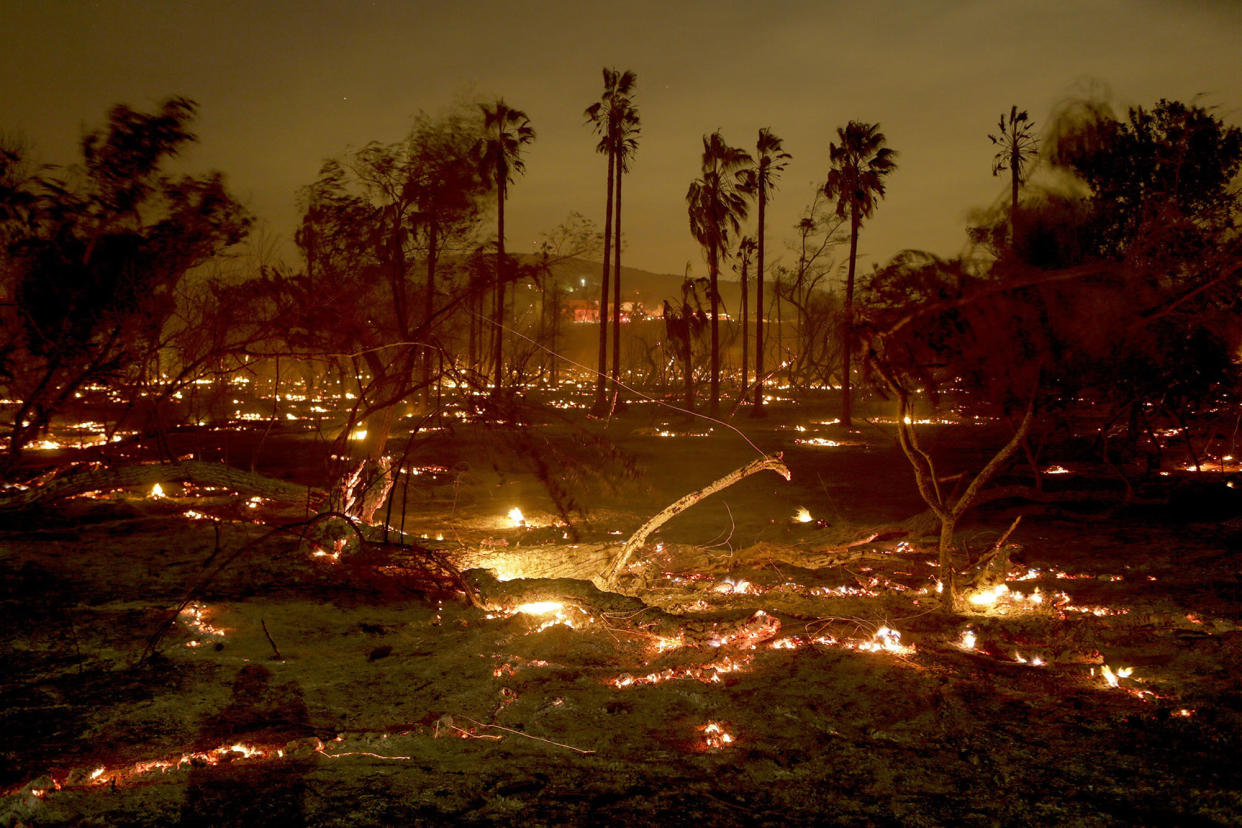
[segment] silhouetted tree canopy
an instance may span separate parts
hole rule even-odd
[[[1096,120],[1079,123],[1075,129],[1060,135],[1050,157],[1054,163],[1073,171],[1089,188],[1093,214],[1094,252],[1105,257],[1140,255],[1157,257],[1197,255],[1205,245],[1214,244],[1216,235],[1233,227],[1239,210],[1238,191],[1229,187],[1242,165],[1242,129],[1226,125],[1204,108],[1162,99],[1151,109],[1131,108],[1125,121],[1097,115]]]
[[[158,347],[159,335],[175,306],[174,291],[185,274],[245,237],[252,219],[225,189],[221,174],[169,176],[162,166],[196,137],[189,131],[196,105],[186,98],[172,98],[155,113],[143,113],[122,105],[112,108],[106,128],[89,132],[82,141],[83,164],[61,179],[54,168],[24,179],[15,174],[19,158],[5,152],[0,218],[4,223],[4,289],[15,300],[5,310],[1,372],[9,395],[22,401],[11,425],[10,455],[14,457],[76,390],[86,383],[105,383],[130,368],[141,368]]]

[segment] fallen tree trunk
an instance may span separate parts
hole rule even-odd
[[[599,589],[589,581],[565,578],[549,579],[519,579],[500,581],[488,570],[473,569],[463,573],[463,580],[476,591],[479,604],[486,609],[512,612],[522,605],[549,601],[573,605],[616,626],[647,634],[655,638],[691,646],[745,646],[771,639],[780,632],[780,623],[778,619],[759,610],[744,617],[709,619],[676,615],[645,603],[637,598]]]
[[[788,482],[792,475],[779,456],[766,456],[732,471],[706,486],[679,499],[643,524],[624,544],[614,560],[601,575],[600,580],[606,586],[614,585],[620,572],[628,563],[634,552],[642,546],[653,532],[669,520],[711,495],[751,475],[764,470],[772,470],[779,474]]]
[[[191,482],[200,485],[221,487],[244,494],[288,501],[306,500],[306,487],[249,472],[219,463],[200,461],[184,461],[176,464],[135,464],[116,467],[88,466],[73,466],[40,479],[25,489],[7,492],[0,496],[0,513],[20,511],[38,505],[45,505],[65,498],[97,491],[108,491],[125,488],[149,489],[158,483]]]

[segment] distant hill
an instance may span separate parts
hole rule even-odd
[[[684,275],[679,274],[655,273],[622,265],[621,274],[623,299],[628,301],[639,300],[649,308],[658,309],[664,300],[676,300],[680,298]],[[572,296],[598,300],[600,293],[600,280],[602,273],[602,263],[570,257],[554,266],[554,274],[562,285],[573,288]],[[735,280],[727,280],[722,272],[719,286],[725,307],[736,314],[740,304],[740,284]],[[705,276],[705,266],[694,269],[691,275],[695,277]],[[726,276],[735,276],[731,271]]]

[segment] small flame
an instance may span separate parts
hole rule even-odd
[[[794,520],[800,523],[810,523],[813,519],[811,513],[804,507],[799,507],[794,516]]]
[[[883,651],[900,654],[907,654],[915,652],[912,646],[902,644],[900,632],[886,626],[882,626],[877,631],[871,641],[862,642],[857,645],[857,650],[873,652]]]
[[[368,434],[368,430],[364,428],[359,428],[350,433],[349,438],[350,440],[359,441],[365,440]]]
[[[1129,667],[1125,667],[1119,668],[1115,671],[1106,664],[1101,665],[1101,674],[1109,688],[1118,688],[1120,679],[1127,678],[1133,674],[1133,668]]]
[[[982,607],[990,607],[996,604],[1000,598],[1009,592],[1008,587],[1004,584],[999,584],[991,588],[973,593],[968,599],[972,604]]]
[[[153,499],[157,499],[164,498],[166,495],[160,483],[154,484],[150,493],[150,497]]]
[[[541,602],[532,602],[519,605],[516,609],[519,613],[534,615],[543,615],[557,612],[563,609],[563,603],[552,601],[543,601]]]
[[[734,738],[725,728],[721,723],[712,721],[699,728],[700,731],[703,735],[705,748],[714,750],[723,748],[730,745],[734,742]]]
[[[976,641],[976,634],[969,629],[963,631],[959,644],[959,646],[964,649],[971,650],[975,649]]]
[[[526,522],[521,509],[515,506],[508,513],[508,518],[511,524],[515,527],[524,527]]]

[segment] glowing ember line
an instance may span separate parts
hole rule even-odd
[[[721,675],[746,669],[751,665],[753,658],[748,655],[737,659],[723,658],[705,665],[671,668],[638,676],[627,674],[608,680],[607,683],[618,689],[636,686],[652,685],[674,680],[691,679],[704,683],[718,683],[722,681]]]

